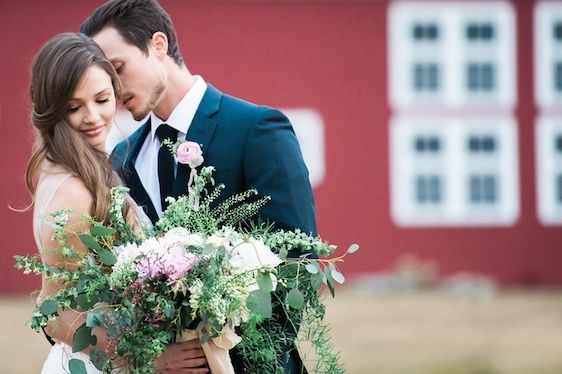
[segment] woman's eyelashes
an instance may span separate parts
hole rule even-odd
[[[78,112],[82,105],[77,105],[75,106],[69,106],[68,111],[70,113],[74,113]],[[96,103],[100,104],[104,104],[110,102],[110,97],[104,97],[106,98],[95,99]]]

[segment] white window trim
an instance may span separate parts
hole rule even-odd
[[[517,125],[513,118],[460,119],[456,120],[439,118],[423,119],[401,116],[397,116],[391,119],[389,133],[390,155],[389,159],[391,204],[391,214],[394,221],[398,226],[411,227],[438,226],[512,226],[519,217],[519,178],[517,152]],[[495,156],[496,166],[483,171],[497,175],[499,184],[497,204],[483,204],[476,206],[469,203],[468,177],[471,173],[471,156],[466,145],[468,137],[476,131],[495,135],[498,140],[498,145]],[[418,172],[420,161],[412,147],[413,140],[416,134],[438,134],[442,140],[442,148],[432,167],[422,167],[422,173],[431,172],[444,176],[442,193],[444,198],[442,204],[438,206],[431,204],[424,206],[416,204],[411,181]]]
[[[389,101],[395,110],[427,105],[453,107],[480,106],[499,106],[511,110],[516,105],[515,30],[515,13],[511,3],[504,1],[474,2],[397,1],[390,4],[388,14],[388,39]],[[441,92],[432,95],[418,94],[412,89],[411,68],[415,62],[436,62],[441,66],[440,73]],[[495,67],[496,75],[495,90],[491,92],[481,92],[475,94],[466,88],[466,67],[468,62],[492,62]],[[494,49],[470,45],[465,36],[465,27],[468,20],[490,22],[495,26]],[[427,43],[427,48],[415,43],[411,36],[411,26],[417,22],[434,22],[438,25],[440,38],[437,43]]]
[[[548,109],[553,106],[562,105],[562,92],[557,92],[554,88],[554,76],[553,67],[556,60],[562,62],[562,43],[556,47],[552,34],[554,21],[562,21],[562,3],[558,3],[550,1],[541,1],[535,4],[534,21],[534,55],[535,59],[534,67],[535,103],[541,110]]]
[[[537,199],[537,215],[540,222],[544,225],[562,225],[562,205],[556,201],[556,189],[554,180],[557,174],[562,173],[562,156],[557,156],[554,146],[554,142],[558,134],[562,134],[562,117],[558,116],[541,116],[537,118],[535,125],[535,147],[536,155],[535,159],[536,183],[537,189],[536,193]]]

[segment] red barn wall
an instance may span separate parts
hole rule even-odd
[[[562,228],[541,226],[536,216],[533,126],[536,112],[533,102],[533,67],[532,40],[533,1],[515,0],[517,43],[517,113],[519,141],[521,215],[513,227],[504,228],[399,228],[391,221],[389,203],[388,121],[390,113],[387,96],[387,1],[291,1],[235,2],[162,0],[161,4],[169,11],[175,23],[181,51],[192,73],[200,74],[219,89],[254,102],[279,107],[308,107],[319,111],[324,119],[326,142],[326,173],[323,183],[314,190],[319,230],[324,238],[344,248],[355,241],[361,245],[361,250],[346,260],[342,268],[347,275],[388,269],[405,252],[437,261],[443,274],[465,271],[481,272],[505,284],[536,282],[547,284],[562,284]],[[0,292],[28,291],[39,286],[39,278],[23,275],[13,268],[13,254],[35,252],[31,226],[31,212],[20,213],[9,210],[8,205],[21,208],[31,202],[24,185],[24,172],[33,139],[27,94],[32,56],[46,40],[57,33],[76,30],[82,20],[101,1],[7,1],[0,3],[0,27],[3,56],[0,60],[1,87],[0,94],[0,127],[3,141],[0,150],[0,169],[3,175],[0,193]]]

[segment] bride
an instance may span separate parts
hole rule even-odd
[[[73,268],[74,264],[67,258],[46,249],[54,247],[56,243],[53,239],[54,229],[44,222],[50,213],[63,209],[70,209],[68,225],[75,232],[86,231],[90,223],[82,216],[89,215],[99,222],[106,222],[109,216],[110,188],[121,183],[112,168],[105,150],[105,140],[113,124],[119,92],[119,82],[116,72],[97,45],[85,35],[67,33],[55,36],[45,44],[36,56],[33,63],[30,92],[33,105],[31,116],[37,135],[33,153],[27,165],[26,182],[33,199],[33,230],[37,246],[45,263]],[[73,354],[71,346],[74,333],[85,321],[78,310],[65,309],[58,312],[58,317],[47,325],[45,331],[54,342],[41,373],[48,374],[69,373],[69,359],[78,358],[86,363],[88,373],[100,373],[88,358],[91,349],[108,350],[108,336],[102,327],[94,327],[91,333],[97,337],[97,345]],[[208,373],[205,356],[197,340],[171,344],[157,362],[157,372],[168,373]],[[64,284],[48,280],[44,276],[37,303],[59,291]],[[133,226],[139,227],[142,214],[134,202],[128,201],[125,206],[126,217]],[[89,250],[75,237],[71,243],[78,253],[85,253]]]

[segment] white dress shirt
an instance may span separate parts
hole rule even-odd
[[[159,217],[162,217],[162,206],[160,196],[160,188],[158,174],[158,153],[161,146],[161,142],[156,135],[156,130],[161,124],[165,123],[178,131],[178,140],[185,140],[186,135],[194,116],[207,88],[207,84],[201,76],[195,76],[196,80],[192,87],[173,110],[168,119],[164,121],[151,112],[150,114],[151,126],[151,131],[147,136],[140,150],[135,163],[135,168],[143,185],[149,196]]]

